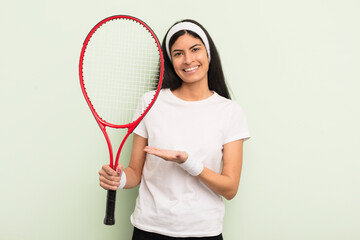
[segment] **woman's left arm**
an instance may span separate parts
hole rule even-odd
[[[243,139],[231,142],[229,142],[223,146],[223,167],[222,172],[223,173],[219,174],[205,167],[204,169],[198,177],[203,183],[213,191],[218,194],[224,197],[228,200],[234,198],[238,190],[242,166],[243,144]]]
[[[205,167],[203,169],[201,173],[197,177],[208,187],[213,191],[229,200],[235,197],[238,189],[240,178],[242,165],[243,145],[243,139],[227,143],[223,147],[223,168],[221,174],[215,172]],[[144,150],[149,154],[152,154],[162,158],[167,161],[171,161],[175,162],[179,164],[186,162],[188,155],[186,152],[160,149],[153,147],[146,146]]]

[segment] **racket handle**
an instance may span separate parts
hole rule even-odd
[[[108,190],[107,196],[106,211],[106,215],[104,219],[104,224],[107,225],[114,225],[115,223],[115,219],[114,215],[115,211],[116,193],[116,191],[112,190]]]

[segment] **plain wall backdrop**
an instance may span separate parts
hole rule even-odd
[[[61,0],[1,1],[0,16],[0,111],[1,115],[0,174],[0,240],[130,239],[132,228],[129,219],[134,207],[137,189],[120,191],[117,196],[116,225],[111,227],[103,225],[106,192],[98,185],[98,170],[108,162],[108,152],[103,136],[82,96],[78,76],[78,62],[83,41],[92,27],[103,18],[118,14],[134,15],[149,24],[161,40],[167,30],[175,21],[187,18],[195,19],[205,26],[213,38],[221,56],[226,78],[235,99],[245,109],[252,137],[244,146],[244,162],[239,192],[233,200],[225,202],[227,208],[224,225],[225,240],[279,240],[360,239],[359,217],[360,213],[360,152],[360,110],[359,106],[360,74],[360,2],[356,0],[303,0],[245,1],[241,0],[207,1],[137,0],[129,1]],[[131,140],[130,138],[120,161],[127,166]]]

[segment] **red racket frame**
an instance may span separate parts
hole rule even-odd
[[[159,94],[161,87],[163,78],[164,64],[163,54],[161,49],[161,45],[157,37],[150,27],[146,23],[139,19],[131,16],[125,15],[116,15],[104,19],[94,26],[87,36],[83,44],[83,45],[80,57],[79,68],[79,75],[82,92],[90,109],[98,124],[105,137],[108,146],[110,157],[110,167],[116,170],[118,163],[121,151],[125,142],[129,136],[140,122],[145,116],[148,112],[154,103]],[[106,122],[98,115],[91,102],[88,96],[85,88],[82,69],[83,61],[87,45],[91,38],[94,33],[105,23],[112,20],[118,19],[123,18],[135,21],[143,25],[147,29],[154,39],[158,47],[160,58],[160,73],[158,86],[154,97],[151,102],[143,113],[138,119],[131,123],[122,125],[118,125]],[[113,151],[111,142],[109,137],[106,131],[106,127],[116,128],[117,129],[121,128],[123,129],[127,127],[128,131],[121,143],[117,152],[115,160],[115,166],[114,164]]]

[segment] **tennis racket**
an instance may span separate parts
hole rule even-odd
[[[109,152],[110,158],[110,167],[115,170],[117,167],[121,150],[126,140],[132,132],[148,112],[153,105],[159,93],[162,84],[164,64],[160,43],[154,32],[141,20],[131,16],[121,15],[109,17],[101,21],[93,27],[85,39],[81,52],[79,66],[79,74],[81,89],[86,101],[102,132],[105,137]],[[114,158],[113,149],[106,128],[128,129],[118,149],[115,159]],[[115,224],[114,213],[115,209],[116,191],[108,190],[106,209],[106,215],[104,220],[104,224],[109,225]],[[148,106],[138,115],[134,116],[139,101],[143,93],[153,91],[154,95]]]

